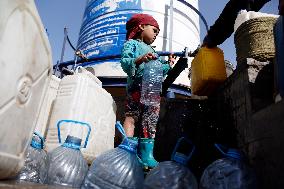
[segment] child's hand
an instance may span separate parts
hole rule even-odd
[[[172,54],[171,53],[168,57],[168,61],[170,66],[171,66],[175,63],[176,59],[177,56],[176,56]]]
[[[157,58],[153,53],[148,53],[138,58],[137,59],[135,63],[138,65],[142,64],[143,62],[146,63],[152,60],[158,59]]]

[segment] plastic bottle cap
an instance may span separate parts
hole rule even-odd
[[[71,148],[74,149],[80,149],[81,145],[81,141],[82,141],[81,139],[73,136],[68,135],[63,145],[65,147]]]
[[[43,149],[43,147],[41,143],[42,142],[40,142],[34,137],[33,137],[30,145],[34,148],[39,149]]]
[[[243,158],[241,153],[239,153],[241,152],[235,149],[229,149],[227,152],[226,156],[232,158],[241,160]]]
[[[138,141],[126,138],[125,138],[119,146],[119,148],[125,149],[126,150],[132,153],[136,153],[137,151]]]
[[[186,165],[188,160],[186,159],[188,159],[186,155],[182,154],[183,153],[176,152],[172,160],[173,161],[174,161],[183,165]]]

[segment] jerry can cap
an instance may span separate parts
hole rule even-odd
[[[87,128],[88,130],[84,144],[82,147],[82,148],[86,148],[87,146],[87,145],[89,138],[91,130],[91,126],[87,123],[79,121],[73,120],[60,120],[60,122],[59,120],[57,124],[58,134],[58,140],[61,145],[61,133],[60,129],[62,125],[62,123],[73,123],[78,125],[79,126],[83,126]],[[72,138],[73,136],[69,136],[71,137],[70,141],[69,138],[68,140],[69,134],[66,138],[65,143],[63,145],[67,142],[69,142],[69,141],[75,144],[79,143],[78,142],[78,141],[74,143],[73,139]],[[80,146],[81,144],[82,139],[79,140],[81,140],[80,142]],[[76,137],[75,137],[74,138],[80,139]],[[65,147],[67,147],[66,145]],[[77,150],[77,147],[76,148]]]
[[[69,135],[66,137],[66,139],[63,145],[62,146],[69,148],[70,148],[74,149],[79,150],[81,146],[81,143],[82,139]]]
[[[36,132],[34,132],[31,143],[30,145],[34,148],[39,149],[43,149],[44,144],[44,140],[42,136]]]
[[[228,148],[220,144],[214,144],[215,147],[221,152],[224,157],[236,159],[240,160],[245,158],[244,157],[244,156],[240,150],[232,148]]]

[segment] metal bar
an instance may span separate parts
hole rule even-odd
[[[173,33],[173,11],[174,13],[173,8],[173,0],[171,0],[170,3],[170,24],[169,39],[169,51],[172,52],[172,47]]]
[[[198,51],[200,49],[198,48],[192,52],[188,52],[188,48],[185,48],[185,50],[181,52],[177,52],[161,51],[157,51],[157,54],[160,56],[168,56],[172,54],[173,55],[180,57],[186,57],[184,58],[190,57],[194,57]],[[80,59],[76,61],[76,64],[84,63],[89,63],[97,61],[104,61],[116,59],[120,59],[121,58],[121,54],[118,54],[116,55],[104,57],[101,57],[91,58],[87,60],[83,59]],[[60,69],[58,70],[62,70],[63,67],[66,67],[70,65],[74,65],[75,64],[75,60],[69,60],[71,61],[62,62],[58,64],[54,65],[55,66],[56,66]],[[85,64],[87,65],[89,64]]]
[[[77,64],[90,62],[99,61],[109,60],[113,59],[117,59],[121,58],[121,55],[120,54],[111,56],[103,57],[99,57],[87,59],[89,60],[87,61],[83,59],[79,59],[76,63]],[[185,57],[185,51],[179,52],[160,51],[157,51],[157,54],[160,56],[169,56],[171,54],[176,55],[174,56]],[[66,67],[70,65],[74,65],[75,63],[75,61],[73,60],[69,60],[71,61],[62,62],[58,64],[58,66],[59,68]],[[190,52],[189,55],[190,57]]]
[[[60,63],[64,62],[63,61],[64,56],[65,48],[67,37],[67,29],[65,26],[64,31],[64,37],[62,49],[61,54]]]

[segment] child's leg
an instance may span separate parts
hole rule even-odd
[[[134,118],[129,116],[126,116],[124,122],[123,126],[127,136],[129,137],[133,137],[134,136],[135,122]]]
[[[144,138],[139,139],[139,147],[138,152],[141,159],[145,167],[151,168],[156,167],[158,163],[155,159],[153,155],[153,153],[155,138],[156,128],[159,116],[160,106],[148,106],[150,107],[145,107],[142,117],[143,136]]]
[[[154,139],[155,138],[156,128],[159,116],[160,108],[160,106],[147,106],[149,107],[145,107],[144,112],[143,110],[142,121],[143,137],[146,138],[150,138]]]
[[[135,123],[137,122],[140,115],[141,110],[140,97],[140,92],[138,91],[134,91],[136,92],[128,93],[125,110],[125,120],[123,126],[127,136],[129,137],[133,137],[134,135]]]

